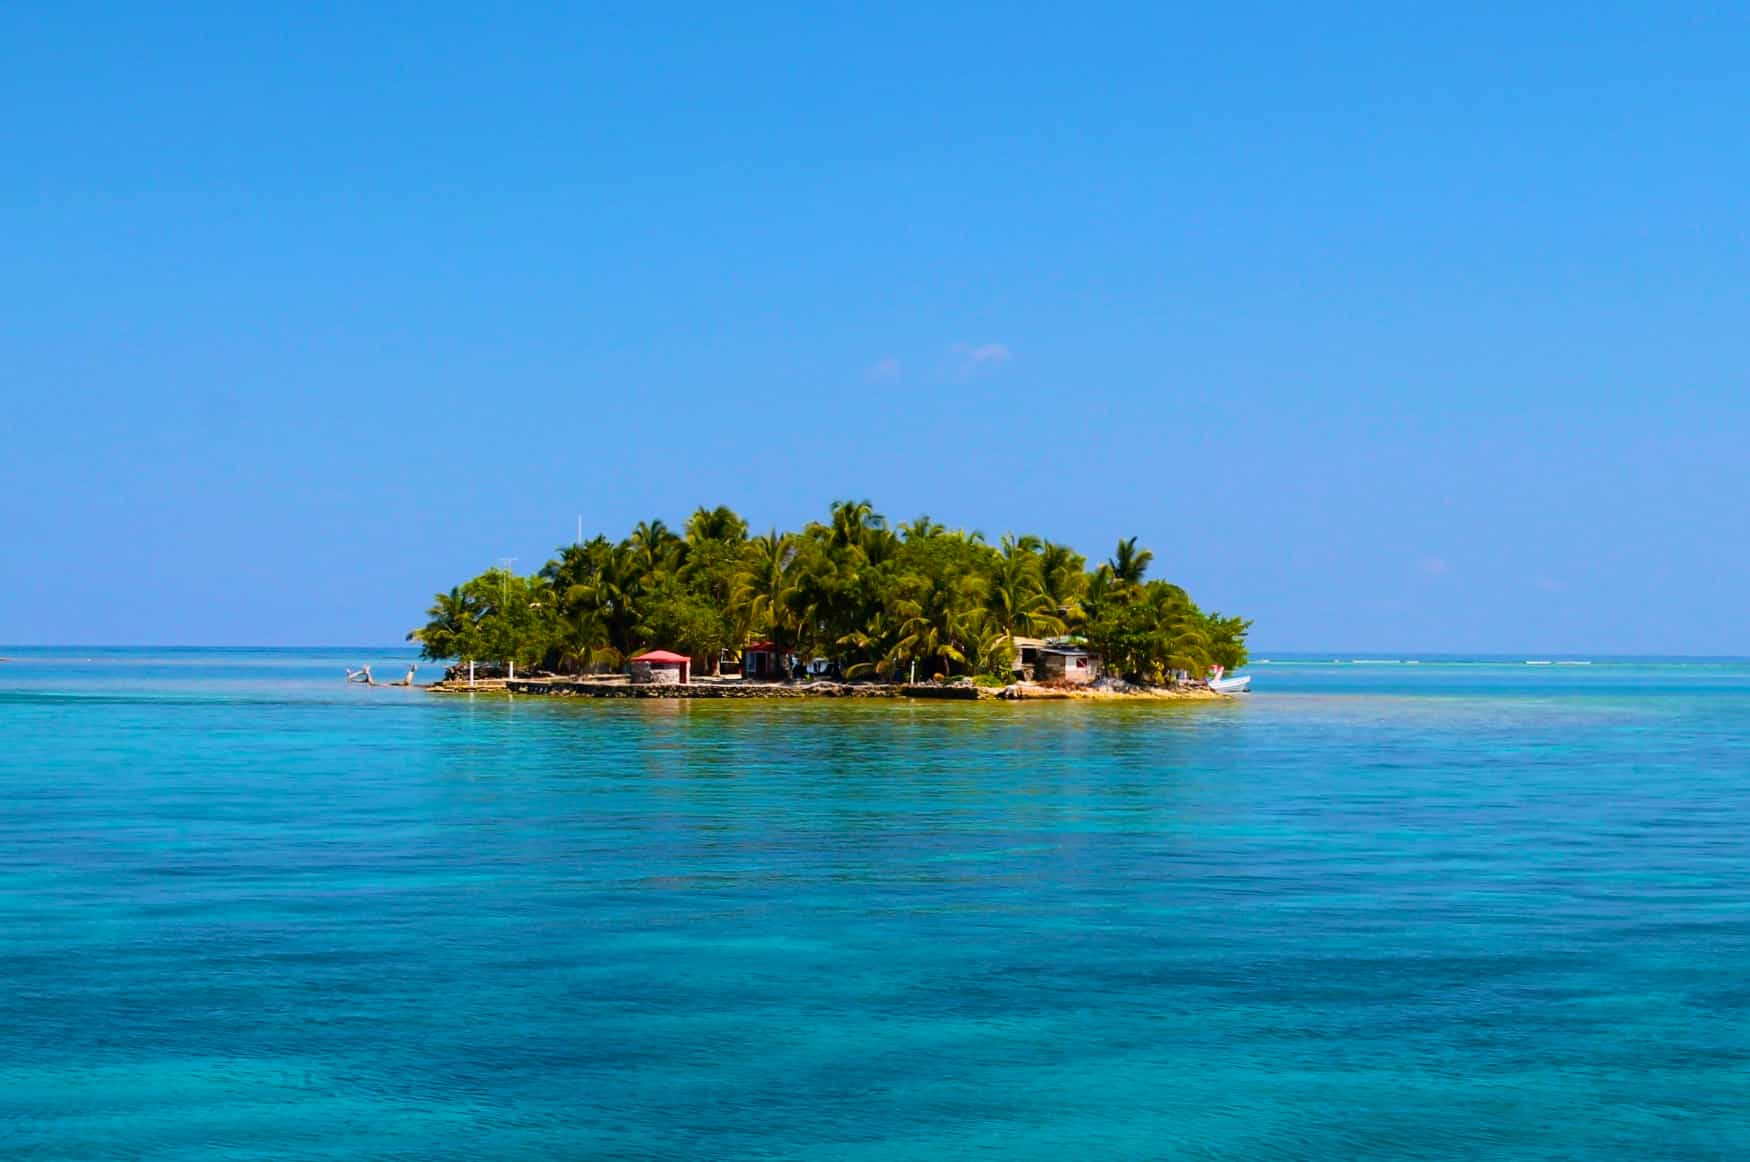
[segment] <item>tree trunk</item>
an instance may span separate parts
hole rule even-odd
[[[790,657],[788,648],[779,644],[774,636],[773,643],[779,674],[782,680],[787,683],[794,680],[794,672],[790,662]]]

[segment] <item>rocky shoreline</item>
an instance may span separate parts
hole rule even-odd
[[[893,698],[966,701],[1134,701],[1138,700],[1201,701],[1225,700],[1231,697],[1195,683],[1172,687],[1142,686],[1107,678],[1085,686],[1018,682],[1005,687],[980,686],[970,682],[899,684],[894,683],[813,681],[798,683],[770,683],[703,678],[684,685],[633,684],[620,675],[595,678],[554,678],[481,679],[474,683],[443,681],[424,688],[433,693],[456,694],[504,693],[537,696],[636,699],[792,699]]]

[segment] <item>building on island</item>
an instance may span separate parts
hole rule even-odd
[[[684,685],[689,683],[691,660],[688,656],[662,650],[651,650],[636,656],[630,660],[630,681],[635,684],[666,685]]]
[[[786,654],[768,640],[750,644],[742,650],[741,673],[744,680],[759,681],[772,681],[782,678],[781,660]],[[805,661],[793,651],[787,653],[792,675],[796,677],[806,676],[823,677],[837,676],[841,671],[839,663],[831,659],[815,658]]]
[[[1091,683],[1099,677],[1101,658],[1082,647],[1073,645],[1046,645],[1039,648],[1035,668],[1035,678],[1040,681],[1060,680],[1080,684]]]
[[[1047,644],[1043,639],[1015,636],[1012,640],[1014,655],[1012,662],[1012,672],[1021,680],[1032,680],[1036,671],[1039,650]]]
[[[766,680],[781,676],[780,653],[771,641],[762,641],[749,644],[742,651],[741,672],[744,679],[755,680]]]

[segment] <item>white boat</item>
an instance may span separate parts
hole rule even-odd
[[[1248,692],[1251,680],[1251,675],[1238,675],[1231,677],[1226,677],[1224,667],[1216,666],[1211,668],[1207,683],[1210,689],[1219,693],[1232,694]]]

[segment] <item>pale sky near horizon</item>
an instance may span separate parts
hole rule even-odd
[[[0,467],[0,643],[359,644],[397,642],[439,590],[508,555],[532,570],[584,520],[591,533],[727,502],[759,527],[796,527],[842,496],[997,534],[1031,530],[1097,555],[1134,533],[1203,605],[1255,617],[1258,650],[1747,654],[1750,214],[1750,24],[1741,9],[1343,6],[1016,6],[485,8],[442,3],[406,7],[12,4],[0,10],[0,393],[8,438]]]

